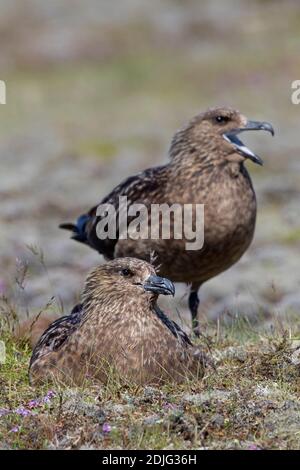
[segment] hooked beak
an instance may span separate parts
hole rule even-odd
[[[253,152],[241,142],[237,136],[239,134],[246,131],[263,130],[271,133],[272,136],[274,136],[274,128],[270,123],[257,121],[248,120],[245,127],[234,129],[230,131],[223,134],[224,139],[229,142],[234,146],[236,150],[246,158],[248,158],[258,165],[263,165],[263,160],[257,155]]]
[[[174,285],[169,279],[160,277],[155,275],[150,275],[147,279],[143,285],[144,290],[153,292],[159,294],[167,295],[171,295],[174,296],[175,292],[175,287]]]

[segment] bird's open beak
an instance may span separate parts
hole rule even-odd
[[[147,291],[151,291],[158,294],[169,295],[170,295],[174,296],[175,292],[175,287],[174,285],[169,279],[160,277],[155,275],[150,275],[147,279],[143,285],[143,288]]]
[[[257,155],[253,152],[247,147],[238,139],[237,135],[243,132],[248,131],[263,130],[269,132],[274,136],[274,131],[273,127],[270,123],[257,121],[248,120],[246,125],[243,127],[235,129],[223,134],[223,137],[234,146],[236,150],[246,158],[248,158],[259,165],[263,165],[263,160]]]

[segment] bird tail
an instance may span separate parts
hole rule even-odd
[[[82,214],[84,215],[79,216],[75,224],[69,223],[63,223],[59,225],[59,228],[67,230],[72,232],[73,234],[71,238],[77,241],[85,244],[89,244],[88,242],[86,230],[86,226],[87,222],[92,218],[87,214]]]

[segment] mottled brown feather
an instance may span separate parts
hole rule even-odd
[[[156,272],[150,264],[136,259],[123,258],[111,261],[93,270],[87,278],[83,292],[81,305],[70,315],[56,320],[44,333],[33,352],[29,368],[30,381],[34,384],[47,380],[57,380],[61,382],[78,384],[87,378],[97,379],[105,384],[113,368],[122,379],[140,384],[158,384],[170,380],[179,382],[191,377],[202,376],[204,371],[204,361],[198,349],[194,347],[188,337],[175,322],[171,321],[157,306],[157,294],[145,290],[143,286],[147,279]],[[124,268],[130,269],[130,277],[125,279],[122,273]]]

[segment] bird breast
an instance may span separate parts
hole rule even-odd
[[[249,175],[243,167],[236,168],[227,166],[222,171],[218,169],[209,173],[201,173],[195,177],[190,178],[189,195],[185,194],[185,202],[204,204],[204,245],[199,251],[185,251],[185,241],[171,240],[168,245],[170,252],[182,254],[170,259],[165,255],[161,257],[165,262],[161,263],[161,272],[164,276],[171,277],[173,281],[184,282],[198,281],[202,283],[229,268],[240,258],[249,246],[253,238],[256,218],[256,198]]]

